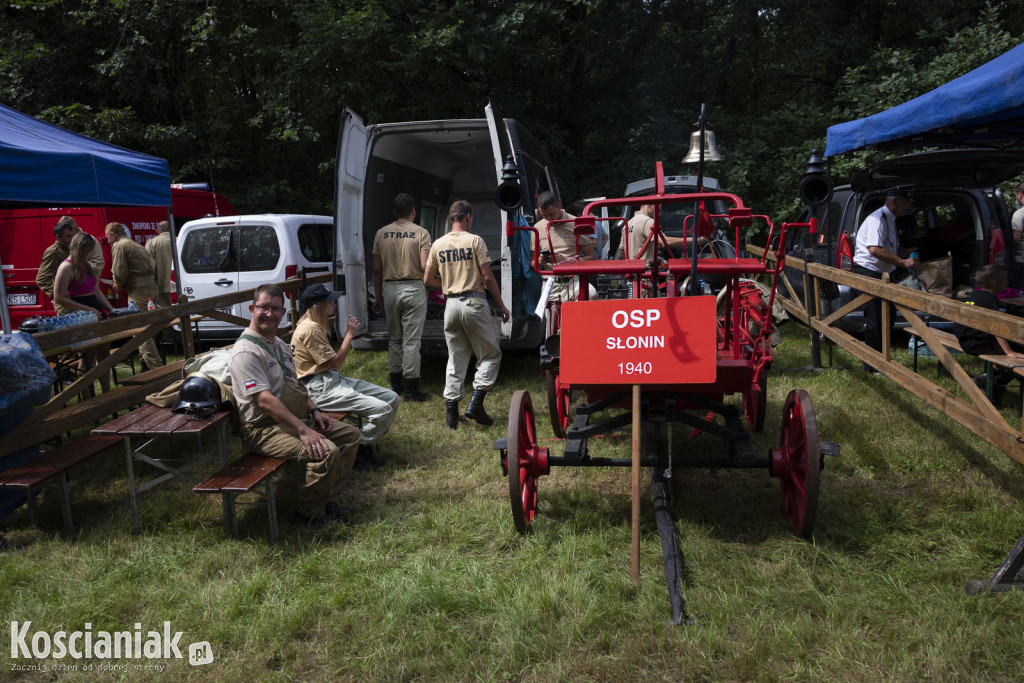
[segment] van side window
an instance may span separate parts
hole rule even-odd
[[[308,223],[300,226],[297,232],[299,248],[306,259],[312,262],[329,262],[333,260],[333,224],[316,224]]]
[[[188,233],[181,254],[181,259],[183,270],[190,273],[212,273],[237,271],[237,259],[232,246],[233,226],[219,226],[194,230]]]
[[[281,250],[276,231],[273,227],[264,225],[246,226],[241,230],[239,254],[239,272],[260,271],[275,269],[281,254]]]

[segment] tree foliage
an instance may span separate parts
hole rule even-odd
[[[174,180],[212,179],[243,211],[331,211],[336,134],[343,106],[349,106],[370,122],[480,116],[488,99],[532,130],[555,158],[565,198],[620,193],[627,181],[652,175],[655,161],[662,160],[670,174],[687,172],[681,161],[702,102],[726,160],[708,170],[760,211],[775,214],[795,211],[798,182],[811,147],[822,146],[827,126],[874,113],[938,86],[1012,47],[1024,24],[1024,11],[1007,3],[940,0],[774,0],[531,0],[290,0],[15,0],[0,10],[0,102],[79,132],[168,159]],[[868,157],[851,154],[836,165],[840,176]]]

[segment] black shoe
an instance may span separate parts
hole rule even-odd
[[[446,416],[445,423],[448,428],[453,430],[457,430],[460,419],[458,404],[458,400],[450,399],[446,399]]]
[[[337,502],[328,502],[325,507],[324,512],[324,516],[329,520],[339,520],[345,517],[351,516],[353,512],[350,508],[342,507]]]
[[[484,390],[473,390],[471,397],[470,402],[465,413],[466,417],[474,420],[479,424],[486,426],[493,425],[493,420],[485,411],[483,404],[487,392]]]
[[[983,391],[987,390],[986,389],[987,377],[987,373],[982,373],[972,378],[976,386]]]
[[[405,390],[402,398],[406,401],[419,402],[424,402],[429,399],[429,395],[419,390],[418,385],[418,378],[405,378],[404,383]]]
[[[325,514],[319,514],[312,517],[308,517],[295,510],[293,517],[294,523],[298,525],[305,525],[312,529],[322,529],[328,526],[332,523]]]
[[[386,463],[376,457],[376,450],[374,446],[367,444],[358,446],[356,458],[353,467],[362,471],[375,471],[380,468]]]
[[[402,373],[389,373],[389,377],[391,390],[400,395],[403,395],[405,391],[404,386],[404,381]]]

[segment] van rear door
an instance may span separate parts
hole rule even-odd
[[[505,159],[510,156],[515,157],[511,137],[504,119],[496,107],[490,101],[485,108],[485,112],[490,136],[495,165],[495,189],[499,185]],[[502,235],[500,257],[501,263],[501,280],[498,284],[500,289],[503,301],[508,310],[512,311],[513,274],[511,249],[507,235]],[[511,335],[512,323],[511,317],[509,321],[501,323],[501,335],[504,339]],[[509,218],[507,212],[500,209],[501,224],[506,225]],[[520,169],[521,182],[526,180]]]
[[[367,329],[367,287],[365,257],[363,241],[363,210],[365,178],[368,158],[368,131],[361,119],[347,107],[343,113],[336,164],[335,219],[335,289],[344,289],[347,314],[356,316],[362,323],[361,331]],[[345,311],[338,310],[337,322],[339,334],[345,329]]]

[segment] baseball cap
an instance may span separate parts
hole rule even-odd
[[[335,301],[342,296],[342,292],[329,290],[324,284],[315,284],[306,288],[301,295],[300,300],[304,305],[309,306],[319,303],[329,301]]]

